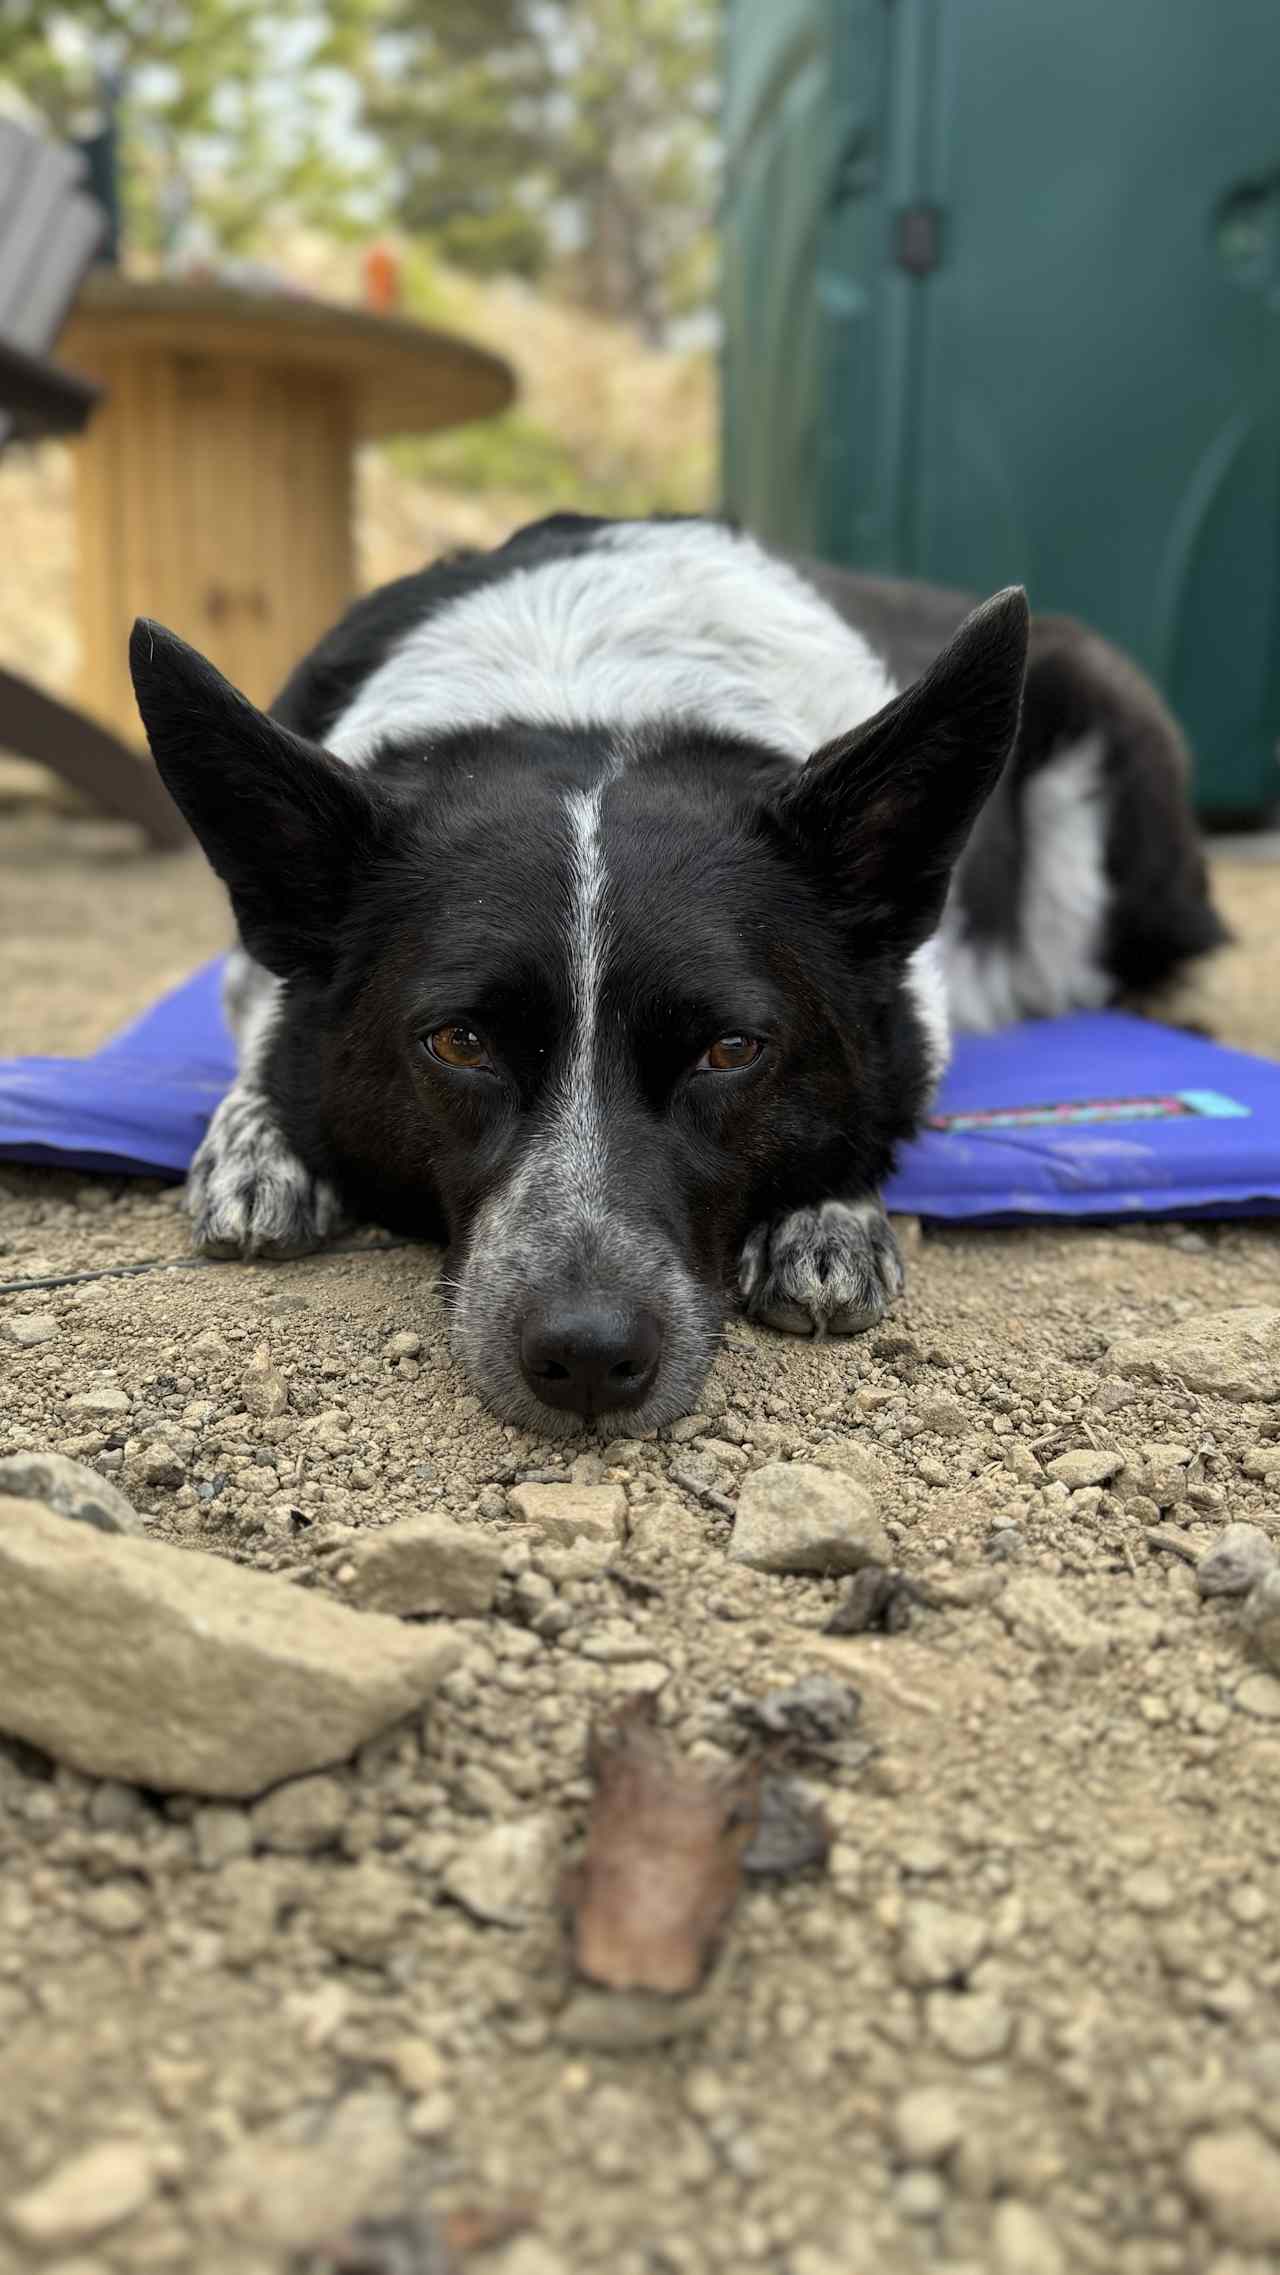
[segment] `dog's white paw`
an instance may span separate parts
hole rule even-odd
[[[298,1158],[279,1129],[269,1102],[261,1092],[237,1086],[221,1102],[190,1167],[185,1195],[197,1250],[209,1256],[286,1258],[315,1250],[339,1229],[343,1213],[334,1187],[312,1174]]]
[[[749,1315],[781,1330],[816,1338],[862,1332],[877,1324],[904,1285],[904,1271],[894,1234],[877,1198],[851,1202],[831,1200],[778,1217],[755,1227],[745,1242],[740,1258],[739,1290]]]

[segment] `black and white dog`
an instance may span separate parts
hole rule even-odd
[[[949,1031],[1102,1003],[1154,984],[1222,938],[1185,794],[1185,751],[1154,691],[1116,651],[1066,620],[1029,622],[1023,592],[1009,589],[967,616],[954,596],[790,565],[724,525],[689,518],[615,523],[565,514],[524,529],[496,551],[450,559],[363,599],[301,665],[267,716],[173,635],[142,621],[131,647],[137,697],[160,773],[229,890],[241,933],[228,988],[240,1070],[195,1159],[188,1188],[198,1247],[213,1255],[289,1255],[317,1245],[349,1215],[447,1245],[452,1343],[486,1400],[503,1415],[543,1433],[584,1417],[644,1430],[690,1408],[711,1361],[729,1284],[757,1319],[803,1334],[852,1334],[880,1319],[903,1275],[877,1189],[925,1110],[948,1055]]]

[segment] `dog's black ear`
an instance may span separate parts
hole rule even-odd
[[[864,724],[817,751],[773,808],[773,816],[811,865],[817,865],[845,916],[859,932],[893,947],[911,949],[932,932],[940,916],[950,875],[979,812],[1001,773],[1017,732],[1026,662],[1029,609],[1021,587],[1001,592],[972,613],[925,676]]]
[[[130,662],[136,698],[158,771],[230,894],[244,943],[255,958],[279,976],[323,975],[331,960],[335,922],[344,902],[355,863],[374,837],[378,809],[370,786],[336,759],[268,717],[234,689],[200,654],[159,624],[139,618],[130,639]]]

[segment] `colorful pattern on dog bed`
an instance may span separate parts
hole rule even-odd
[[[970,1221],[1280,1213],[1280,1065],[1116,1012],[1024,1023],[995,1036],[961,1038],[929,1126],[905,1154],[885,1196],[890,1209],[931,1218]],[[181,1176],[233,1071],[233,1053],[219,1004],[220,963],[198,972],[90,1058],[0,1061],[0,1159],[117,1173]]]

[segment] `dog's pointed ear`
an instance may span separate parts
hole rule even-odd
[[[157,768],[216,871],[228,887],[244,944],[255,958],[279,976],[323,976],[331,961],[335,920],[345,900],[355,862],[373,840],[378,812],[375,795],[357,774],[251,705],[203,656],[161,625],[139,618],[130,639],[130,662],[136,698]]]
[[[811,867],[816,864],[844,914],[857,930],[892,947],[912,949],[935,929],[955,862],[1012,749],[1019,721],[1029,622],[1025,592],[1013,586],[974,610],[924,677],[865,723],[816,752],[771,811]]]

